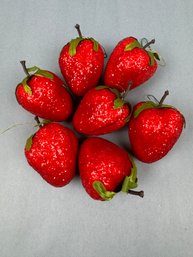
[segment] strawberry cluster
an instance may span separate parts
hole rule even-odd
[[[34,115],[39,127],[38,131],[27,139],[25,150],[25,155],[29,164],[50,184],[57,187],[65,186],[72,180],[75,175],[77,160],[80,177],[85,190],[95,200],[111,200],[118,191],[139,195],[143,198],[143,191],[133,191],[137,186],[137,168],[130,154],[115,144],[105,139],[96,136],[114,132],[128,125],[128,135],[133,155],[142,162],[151,163],[159,160],[167,154],[179,138],[185,123],[183,115],[174,107],[163,104],[168,92],[167,90],[160,101],[155,102],[151,101],[141,102],[135,105],[132,109],[129,103],[124,99],[125,93],[140,85],[152,77],[157,68],[158,53],[152,51],[149,47],[153,40],[142,46],[135,37],[127,37],[118,43],[108,60],[104,73],[104,85],[98,84],[102,77],[105,53],[102,47],[95,39],[82,36],[79,25],[75,25],[80,37],[73,39],[63,47],[59,57],[59,65],[65,81],[65,85],[60,78],[50,71],[43,70],[37,67],[27,68],[24,61],[20,61],[27,76],[16,88],[16,97],[19,104],[25,109]],[[72,125],[77,134],[60,122],[72,120]],[[77,135],[78,133],[87,137],[79,144]],[[39,118],[44,119],[40,122]]]

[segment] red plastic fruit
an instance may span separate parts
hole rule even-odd
[[[56,123],[51,123],[41,127],[38,131],[27,140],[25,148],[25,155],[29,164],[41,175],[43,179],[47,181],[50,184],[56,187],[61,187],[66,185],[71,181],[75,174],[76,160],[78,145],[78,141],[74,133],[69,129],[60,124]]]
[[[21,61],[27,76],[17,87],[15,92],[18,103],[25,109],[35,115],[41,118],[53,121],[63,121],[68,119],[72,112],[72,100],[70,95],[64,87],[63,81],[53,73],[49,71],[42,70],[35,66],[27,69],[25,66],[25,61]],[[29,71],[35,71],[31,76]]]
[[[155,104],[155,103],[150,101],[144,102],[139,103],[134,107],[133,114],[129,122],[128,129],[129,137],[132,151],[136,158],[146,163],[151,163],[159,160],[165,156],[172,148],[177,141],[181,134],[185,123],[185,120],[182,114],[175,108],[171,106],[163,104],[163,101],[169,92],[166,91],[160,102]]]
[[[87,138],[82,144],[80,148],[79,157],[79,170],[82,183],[86,191],[93,199],[98,200],[111,200],[122,185],[122,191],[128,193],[129,191],[133,193],[138,195],[143,196],[143,191],[137,192],[129,189],[137,187],[137,172],[136,167],[126,151],[122,149],[113,143],[107,140],[100,138]]]
[[[108,87],[104,86],[99,86],[95,88],[90,90],[89,90],[83,98],[78,107],[74,115],[73,120],[73,125],[76,131],[81,134],[88,135],[99,135],[109,133],[117,130],[125,126],[129,119],[130,115],[130,109],[129,104],[125,102],[120,94],[116,89],[112,89]]]
[[[109,86],[117,88],[121,92],[128,90],[128,82],[132,83],[130,90],[142,84],[153,76],[157,68],[157,63],[155,58],[159,58],[157,53],[154,53],[150,51],[146,50],[146,48],[150,43],[154,43],[154,40],[153,40],[143,47],[136,38],[132,37],[127,37],[119,42],[115,48],[110,56],[106,66],[104,77],[104,83]]]
[[[102,74],[104,62],[104,54],[103,50],[101,46],[95,39],[91,38],[87,38],[83,37],[80,31],[79,25],[75,25],[79,32],[79,37],[72,40],[64,46],[60,54],[59,59],[59,65],[64,78],[71,91],[78,96],[82,96],[90,89],[97,85]]]

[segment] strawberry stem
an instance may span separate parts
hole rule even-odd
[[[82,38],[83,37],[80,29],[80,25],[78,24],[76,24],[75,27],[77,30],[79,37]]]
[[[169,91],[167,89],[164,93],[164,94],[159,102],[158,106],[161,106],[163,103],[165,99],[169,94]]]
[[[128,82],[128,86],[127,90],[123,91],[121,94],[121,99],[125,99],[125,98],[128,94],[133,83],[130,79]]]
[[[101,45],[102,48],[104,53],[104,58],[107,58],[108,56],[104,47]]]
[[[24,60],[20,61],[20,62],[24,71],[28,78],[29,76],[30,78],[30,75],[26,67],[26,62],[27,61]]]
[[[150,45],[155,43],[155,39],[153,39],[147,43],[143,46],[143,49],[145,49],[150,46]]]
[[[37,123],[37,124],[39,127],[40,129],[42,126],[38,116],[34,116],[36,117],[34,118]]]
[[[128,193],[134,195],[140,196],[142,199],[144,196],[144,191],[140,191],[128,190]]]

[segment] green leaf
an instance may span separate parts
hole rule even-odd
[[[110,91],[114,93],[115,94],[117,98],[121,98],[121,95],[119,91],[115,88],[113,88],[109,87]]]
[[[52,121],[44,119],[44,120],[33,126],[35,127],[39,127],[39,126],[48,124],[52,122]]]
[[[169,108],[176,109],[176,108],[170,105],[164,104],[159,105],[159,102],[156,106],[156,108]]]
[[[113,108],[116,109],[121,108],[125,103],[123,99],[119,98],[118,98],[114,100],[114,104]]]
[[[29,78],[30,77],[26,77],[21,83],[23,85],[25,92],[31,96],[32,94],[32,90],[28,84],[27,83],[27,82]]]
[[[152,52],[155,58],[159,61],[160,61],[160,57],[158,53],[156,52]]]
[[[112,191],[107,191],[104,186],[100,181],[94,181],[92,185],[93,187],[96,191],[101,197],[104,200],[111,200],[114,196],[116,193]]]
[[[154,108],[157,106],[154,102],[150,101],[146,101],[148,102],[144,102],[140,107],[135,110],[133,116],[134,114],[134,118],[137,118],[139,114],[143,111],[147,109]]]
[[[98,90],[104,89],[108,89],[113,93],[115,94],[117,98],[120,98],[121,96],[120,92],[116,89],[114,88],[112,88],[108,86],[102,85],[97,86],[95,89]]]
[[[52,122],[51,120],[44,119],[42,122],[42,124],[48,124]]]
[[[34,75],[43,76],[50,79],[53,79],[53,74],[49,72],[44,70],[38,69],[38,71],[36,71]]]
[[[94,51],[98,52],[96,51],[98,51],[98,47],[99,43],[93,38],[89,38],[93,43],[93,47]]]
[[[28,152],[31,148],[33,142],[32,138],[33,139],[34,134],[32,135],[27,139],[25,147],[25,148]]]
[[[30,95],[32,95],[32,91],[30,87],[31,86],[25,85],[24,84],[24,88],[25,92],[29,94]]]
[[[156,109],[165,108],[171,108],[176,109],[173,106],[164,104],[159,105],[159,103],[155,103],[151,101],[147,101],[145,102],[139,107],[135,110],[133,114],[134,118],[137,118],[139,114],[143,111],[147,109],[156,108]]]
[[[133,42],[125,46],[124,52],[125,51],[130,51],[134,49],[135,48],[142,48],[141,44],[137,41],[137,40]]]
[[[78,37],[76,38],[71,40],[69,44],[70,44],[69,51],[69,55],[72,56],[76,55],[76,49],[80,42],[87,39],[93,42],[93,47],[94,51],[96,51],[97,52],[99,47],[99,43],[93,38],[88,38]]]
[[[148,51],[147,52],[150,58],[150,66],[153,66],[154,65],[155,57],[154,59],[154,54],[152,52]]]
[[[109,89],[109,87],[104,85],[99,85],[101,86],[98,86],[94,89],[98,90],[105,89]]]
[[[53,79],[53,74],[48,71],[43,70],[36,66],[34,66],[30,68],[27,68],[28,72],[35,72],[31,75],[43,76],[50,79]]]
[[[69,51],[69,55],[72,56],[76,55],[76,49],[80,42],[84,40],[85,40],[85,38],[79,37],[76,38],[71,40],[69,44],[70,44]]]
[[[27,71],[30,72],[34,72],[40,69],[36,66],[34,66],[30,68],[27,68]]]
[[[127,104],[129,108],[130,112],[129,114],[124,121],[126,123],[128,123],[132,115],[132,107],[130,103],[129,102],[125,102],[125,104]]]
[[[132,167],[130,176],[126,176],[123,182],[121,191],[123,192],[127,192],[126,193],[130,190],[128,189],[133,189],[137,187],[138,186],[137,181],[137,168],[134,161],[131,156],[129,156],[130,158],[131,164],[132,162]]]
[[[161,106],[159,103],[155,103],[151,101],[146,101],[148,102],[144,102],[140,107],[135,110],[133,114],[134,118],[137,118],[140,113],[145,110],[148,109],[157,108],[155,109],[168,108],[176,109],[173,106],[165,104],[161,104]]]
[[[128,123],[131,117],[131,115],[130,115],[123,121],[126,123]]]

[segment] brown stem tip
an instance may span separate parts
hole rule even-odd
[[[155,39],[152,39],[152,40],[148,42],[148,43],[143,46],[143,49],[145,49],[150,46],[150,45],[155,43]]]
[[[160,100],[159,102],[159,106],[161,106],[163,103],[165,99],[169,94],[169,91],[167,89],[164,93],[164,94]]]
[[[80,25],[78,24],[76,24],[75,27],[77,30],[79,37],[83,37],[80,29]]]
[[[28,78],[29,76],[30,78],[30,75],[26,67],[26,62],[27,61],[24,60],[20,61],[20,62],[24,71]]]
[[[40,129],[42,126],[38,116],[35,116],[34,118],[37,123],[37,124],[39,127]]]
[[[128,193],[134,195],[140,196],[142,199],[144,196],[144,191],[140,191],[128,190]]]

